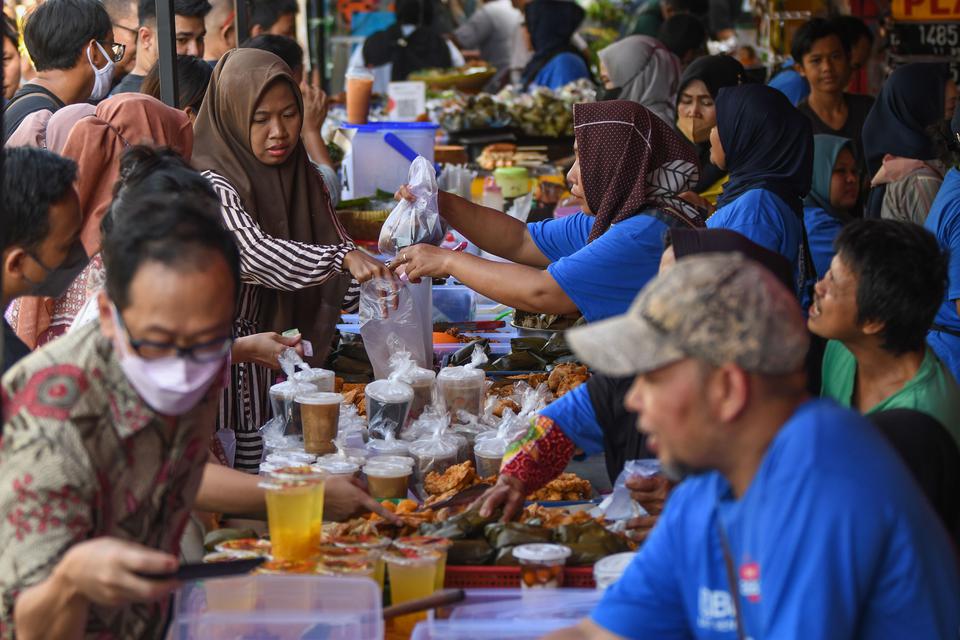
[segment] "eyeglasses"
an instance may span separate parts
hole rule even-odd
[[[112,62],[116,63],[120,62],[123,58],[125,53],[126,45],[118,43],[113,43],[108,47],[112,55]]]
[[[150,360],[176,356],[190,359],[196,362],[211,362],[223,359],[231,349],[234,341],[232,337],[223,337],[190,347],[185,348],[170,344],[159,343],[147,340],[137,340],[133,338],[118,311],[116,316],[119,320],[120,325],[123,329],[133,350],[142,358]]]

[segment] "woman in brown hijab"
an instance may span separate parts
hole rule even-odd
[[[327,355],[341,310],[355,309],[360,293],[355,283],[375,277],[392,277],[386,266],[358,251],[338,220],[322,178],[313,167],[300,140],[303,111],[302,96],[288,66],[272,53],[254,49],[239,49],[227,53],[217,65],[195,125],[196,149],[194,164],[209,179],[221,201],[223,222],[234,234],[241,252],[242,286],[235,329],[236,338],[264,331],[282,332],[296,327],[314,346],[314,364],[322,363]],[[236,468],[256,472],[263,449],[258,430],[267,419],[266,402],[271,379],[268,369],[251,363],[233,366],[233,379],[222,404],[221,424],[237,431]]]
[[[136,144],[171,147],[189,161],[193,146],[193,136],[189,118],[184,113],[166,106],[162,102],[146,95],[130,93],[110,98],[100,103],[93,114],[82,117],[71,128],[60,154],[77,162],[78,173],[75,185],[79,195],[84,222],[81,234],[83,246],[91,260],[63,295],[57,299],[34,297],[21,298],[11,307],[10,320],[18,336],[31,348],[40,346],[64,334],[88,299],[89,291],[101,288],[104,268],[99,256],[100,244],[100,224],[112,200],[113,188],[119,177],[120,159],[125,149]],[[48,127],[46,134],[48,140],[52,132]]]

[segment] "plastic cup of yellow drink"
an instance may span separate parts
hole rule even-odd
[[[410,536],[397,539],[393,544],[402,551],[411,550],[419,552],[432,551],[438,553],[439,557],[435,581],[435,590],[440,590],[444,588],[445,574],[448,550],[452,546],[452,542],[446,538],[430,536]]]
[[[320,546],[320,560],[322,564],[334,569],[340,566],[344,567],[343,571],[334,571],[334,573],[345,574],[350,567],[350,563],[368,565],[370,569],[370,577],[378,583],[382,592],[384,584],[384,566],[382,556],[382,550],[372,547],[366,548],[343,546],[332,544],[325,544]],[[358,574],[363,572],[357,570]]]
[[[354,535],[352,536],[343,536],[330,539],[329,543],[337,547],[352,549],[355,548],[364,550],[376,555],[376,565],[374,578],[383,590],[385,578],[385,562],[383,556],[386,549],[390,547],[392,543],[391,539],[387,537],[370,535]]]
[[[440,560],[440,554],[434,551],[423,550],[419,551],[408,549],[388,552],[383,556],[389,573],[391,601],[394,605],[430,596],[435,590],[437,568]],[[419,621],[426,619],[426,612],[398,616],[394,621],[396,630],[402,633],[410,633]]]
[[[276,560],[292,562],[305,561],[316,555],[321,538],[323,502],[323,475],[313,471],[308,467],[283,468],[270,474],[260,486],[264,489],[273,556]]]

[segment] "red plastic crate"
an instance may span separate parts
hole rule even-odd
[[[519,588],[521,583],[520,568],[516,566],[446,566],[445,588]],[[569,567],[565,569],[563,587],[576,588],[595,588],[595,584],[592,565],[587,567]]]

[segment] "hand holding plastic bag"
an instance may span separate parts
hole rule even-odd
[[[421,243],[438,246],[444,239],[443,226],[439,215],[438,196],[439,191],[434,167],[423,156],[418,156],[410,166],[407,188],[416,199],[412,202],[403,198],[394,208],[383,225],[379,239],[379,250],[386,255],[392,257],[402,248]]]
[[[425,368],[432,360],[432,353],[426,353],[425,347],[422,311],[418,307],[414,292],[410,285],[404,284],[397,289],[391,281],[384,279],[374,279],[362,284],[359,312],[362,338],[376,378],[383,379],[389,374],[391,355],[401,350],[409,352],[418,365]]]
[[[660,473],[661,467],[659,460],[655,459],[644,459],[640,460],[631,460],[626,462],[614,485],[613,493],[602,502],[595,511],[597,515],[602,515],[608,521],[628,520],[649,514],[641,505],[632,499],[630,492],[626,485],[628,479],[637,476],[645,478],[652,477]]]

